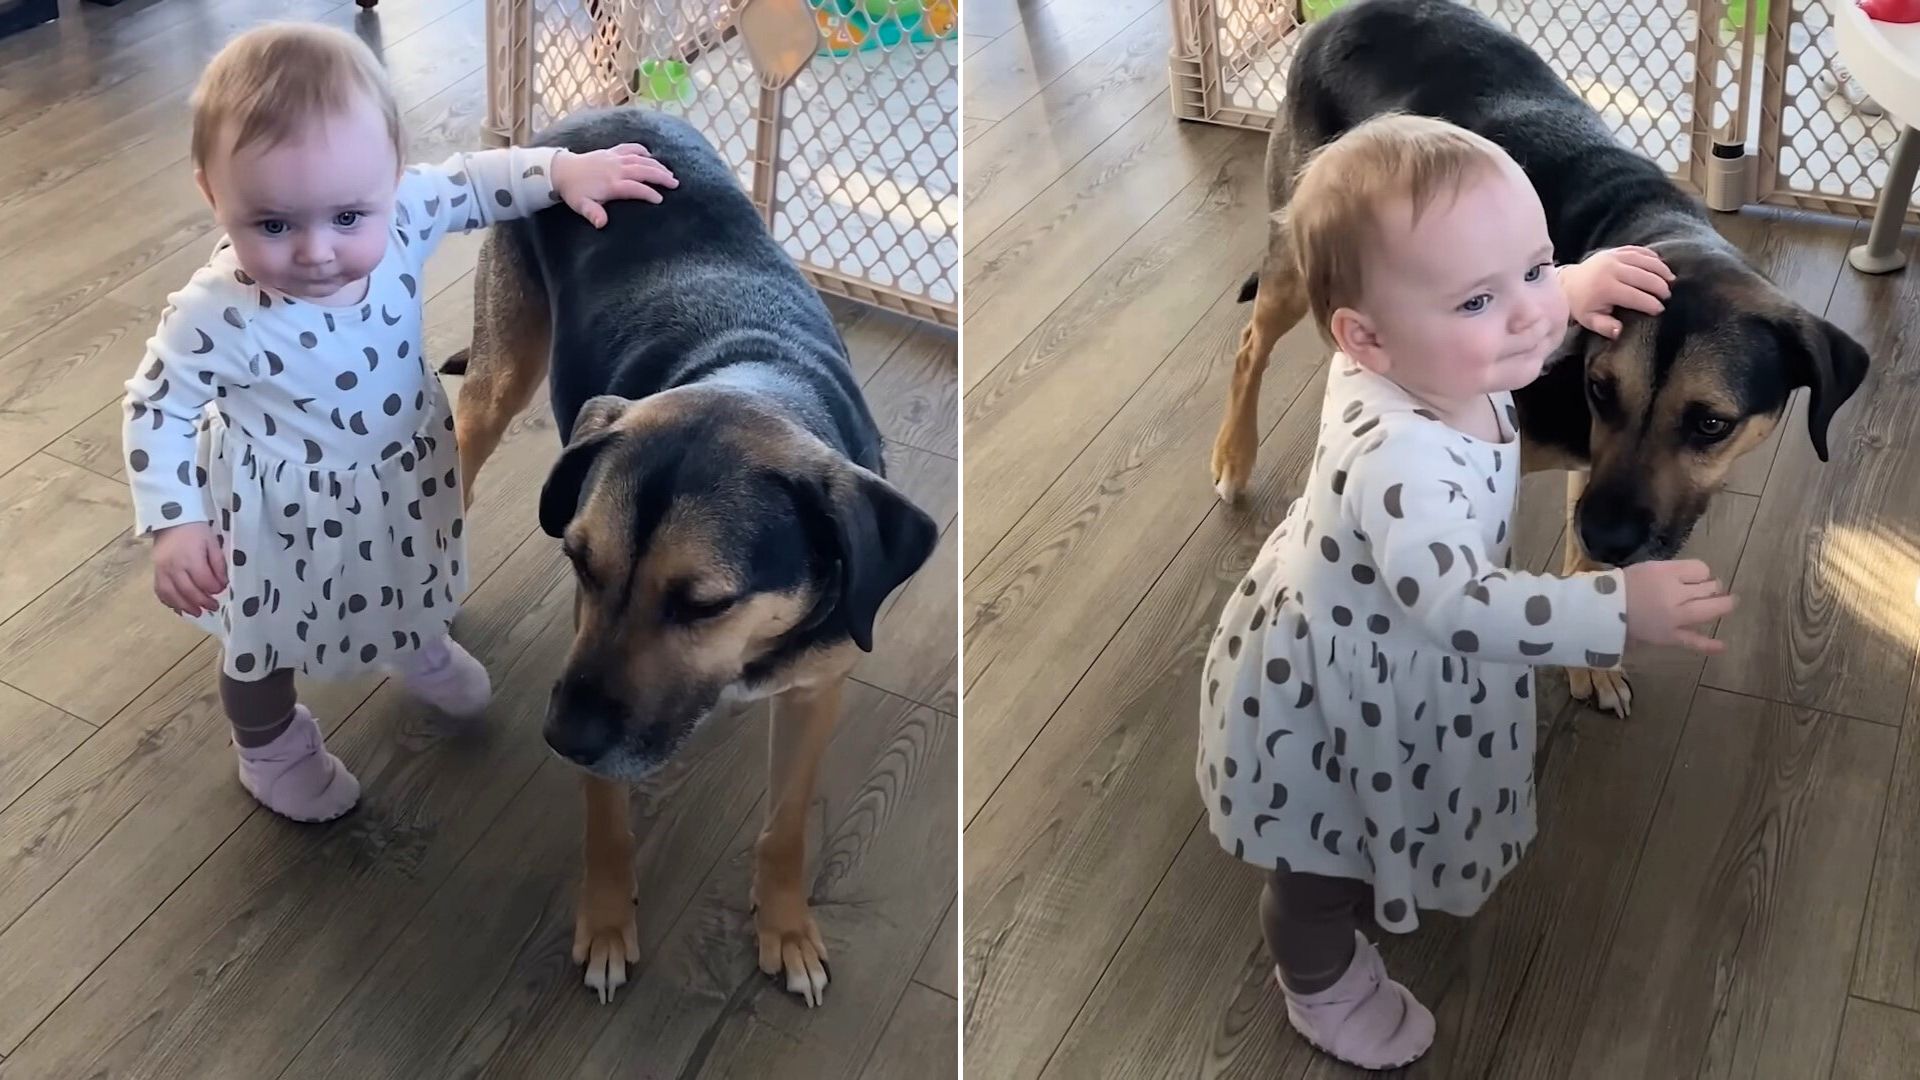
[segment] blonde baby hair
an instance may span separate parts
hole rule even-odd
[[[362,93],[382,112],[399,161],[404,159],[399,111],[384,69],[370,48],[356,36],[334,28],[315,24],[274,23],[245,32],[227,44],[206,69],[192,96],[192,159],[196,169],[204,169],[216,152],[233,153],[259,141],[275,146],[316,119],[349,108]]]
[[[1331,341],[1331,317],[1341,307],[1355,307],[1362,296],[1365,259],[1378,254],[1383,210],[1391,201],[1410,200],[1414,222],[1442,195],[1453,197],[1466,182],[1513,163],[1503,150],[1488,139],[1453,124],[1429,117],[1391,113],[1368,119],[1315,152],[1298,175],[1284,220],[1292,253],[1301,274],[1309,310],[1323,336]]]

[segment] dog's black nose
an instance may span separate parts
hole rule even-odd
[[[622,734],[624,706],[591,684],[580,680],[557,683],[551,695],[543,732],[545,740],[554,751],[576,763],[590,765],[598,761],[617,744]]]
[[[1582,512],[1579,516],[1579,539],[1585,551],[1593,560],[1608,565],[1624,565],[1646,546],[1652,530],[1652,516],[1645,508],[1634,506],[1617,506],[1594,512]]]

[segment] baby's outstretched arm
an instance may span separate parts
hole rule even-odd
[[[1345,486],[1345,496],[1364,533],[1383,581],[1401,606],[1392,616],[1413,620],[1440,648],[1492,662],[1608,668],[1618,664],[1626,639],[1626,594],[1622,572],[1611,570],[1564,578],[1504,570],[1489,557],[1466,485],[1485,483],[1446,442],[1454,436],[1440,424],[1406,417],[1406,424],[1432,424],[1434,437],[1410,431],[1360,461],[1363,465]],[[1331,537],[1336,547],[1350,538]]]
[[[513,147],[455,154],[439,165],[415,165],[407,168],[398,193],[397,226],[419,242],[415,258],[421,262],[447,232],[475,230],[535,213],[563,201],[598,228],[606,224],[604,202],[622,199],[662,200],[657,188],[678,186],[672,172],[636,144],[623,144],[613,148],[578,154],[552,147]]]

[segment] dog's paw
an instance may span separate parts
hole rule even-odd
[[[1250,425],[1228,423],[1220,428],[1211,454],[1211,475],[1216,493],[1222,501],[1231,504],[1237,502],[1245,490],[1257,458],[1258,448],[1255,433]]]
[[[827,952],[816,923],[803,898],[792,901],[757,905],[754,914],[761,971],[770,976],[784,975],[786,990],[803,998],[809,1008],[822,1004],[829,978]]]
[[[627,982],[628,966],[637,964],[639,954],[634,897],[618,888],[599,888],[590,883],[583,891],[577,910],[572,956],[575,963],[584,965],[584,983],[603,1004],[610,1002],[617,990]]]
[[[1590,703],[1600,710],[1614,713],[1623,719],[1630,715],[1632,698],[1631,685],[1624,671],[1612,669],[1569,668],[1567,672],[1570,694],[1574,699]]]

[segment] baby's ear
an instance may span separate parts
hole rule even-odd
[[[1363,314],[1351,308],[1342,307],[1334,311],[1329,321],[1329,333],[1336,348],[1351,358],[1364,369],[1375,374],[1385,375],[1390,367],[1390,360],[1382,347],[1377,330]]]
[[[203,197],[210,208],[215,207],[215,201],[208,182],[204,168],[195,168],[194,173],[194,180]]]

